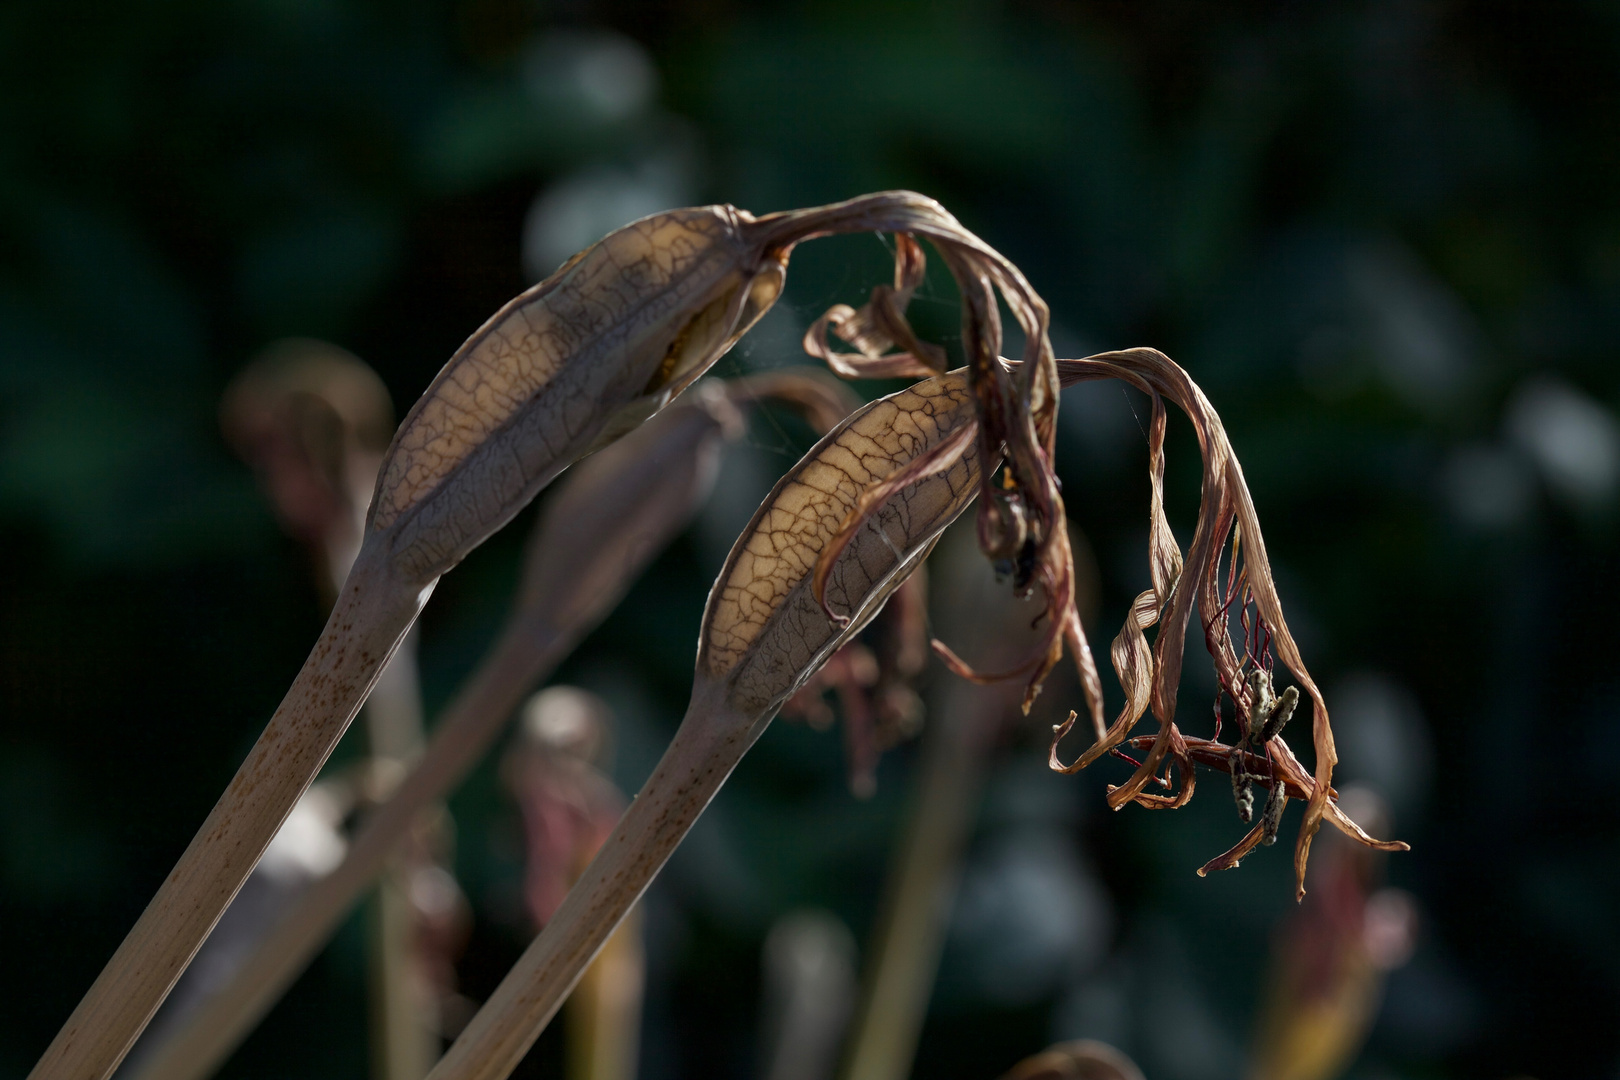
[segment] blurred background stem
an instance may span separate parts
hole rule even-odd
[[[418,952],[420,937],[410,891],[414,874],[413,853],[397,850],[369,905],[367,918],[372,1080],[419,1080],[429,1072],[441,1049],[438,1018]],[[424,742],[422,709],[416,659],[417,634],[406,637],[379,679],[363,710],[371,754],[370,769],[374,797],[384,798],[420,756]],[[440,804],[423,811],[423,818],[437,817],[445,811]]]
[[[1018,706],[1016,685],[951,687],[945,705],[930,722],[922,739],[922,760],[913,787],[904,829],[895,853],[863,979],[862,996],[840,1080],[902,1080],[909,1075],[937,973],[950,914],[960,878],[962,855],[974,827],[984,779],[987,723]]]

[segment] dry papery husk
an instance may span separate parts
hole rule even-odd
[[[1408,850],[1408,844],[1374,840],[1339,808],[1330,784],[1337,759],[1327,706],[1289,630],[1274,583],[1258,518],[1238,461],[1215,409],[1186,372],[1162,353],[1145,347],[1056,362],[1062,385],[1103,378],[1118,378],[1149,396],[1153,408],[1149,432],[1151,588],[1139,595],[1111,649],[1111,658],[1126,695],[1125,706],[1111,724],[1104,725],[1099,701],[1087,694],[1096,740],[1072,765],[1062,765],[1057,756],[1058,741],[1072,728],[1075,716],[1056,730],[1051,753],[1052,767],[1068,774],[1083,769],[1122,745],[1149,707],[1161,725],[1140,765],[1125,783],[1110,787],[1107,800],[1116,810],[1131,801],[1152,808],[1177,808],[1189,801],[1194,789],[1194,752],[1174,721],[1188,625],[1195,603],[1205,614],[1205,636],[1220,684],[1245,711],[1249,693],[1224,614],[1229,600],[1220,595],[1220,568],[1225,558],[1235,580],[1245,583],[1278,657],[1311,700],[1315,775],[1308,775],[1279,735],[1269,743],[1270,756],[1292,797],[1304,797],[1306,806],[1294,853],[1298,895],[1303,897],[1305,870],[1311,842],[1324,817],[1357,841],[1380,850]],[[1165,518],[1163,503],[1165,397],[1182,409],[1194,427],[1204,465],[1198,520],[1190,548],[1184,557]],[[1200,873],[1234,866],[1261,841],[1265,824],[1258,821],[1238,845],[1201,868]],[[1167,758],[1179,775],[1180,789],[1170,795],[1148,794],[1144,789],[1155,781]],[[1161,626],[1150,647],[1143,631],[1156,624]],[[1214,758],[1207,744],[1199,758],[1210,764]]]

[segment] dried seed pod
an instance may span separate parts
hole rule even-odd
[[[745,230],[753,216],[725,205],[656,214],[624,227],[577,255],[550,277],[506,304],[456,352],[406,418],[394,439],[367,526],[387,538],[392,557],[408,572],[426,580],[443,573],[526,504],[549,481],[580,457],[640,424],[709,368],[775,302],[783,283],[785,250],[763,247]]]
[[[1242,823],[1247,824],[1252,820],[1254,798],[1253,793],[1253,777],[1245,765],[1245,753],[1240,747],[1236,747],[1229,756],[1231,778],[1235,802],[1239,818]]]
[[[973,426],[974,403],[966,376],[959,372],[923,382],[864,407],[827,435],[779,482],[734,548],[710,595],[701,633],[691,705],[669,748],[606,844],[555,915],[433,1072],[429,1080],[500,1080],[519,1062],[590,961],[780,706],[837,647],[870,619],[978,492],[979,462],[971,444],[948,466],[892,489],[895,479]],[[844,543],[824,578],[828,602],[842,612],[835,621],[814,594],[818,562],[874,487],[889,491]]]
[[[519,510],[540,488],[588,451],[613,440],[662,407],[726,351],[780,294],[788,253],[800,241],[832,233],[882,230],[926,236],[940,249],[964,293],[964,334],[979,423],[948,450],[956,456],[975,433],[980,458],[1008,455],[1010,483],[1033,512],[1034,560],[1052,621],[1081,653],[1066,540],[1045,524],[1062,520],[1062,503],[1051,467],[1057,384],[1043,302],[1015,267],[928,198],[908,192],[886,192],[828,206],[759,217],[722,205],[657,214],[610,234],[502,309],[458,351],[403,422],[382,466],[359,554],[312,654],[232,783],[146,912],[36,1067],[34,1080],[103,1080],[122,1057],[338,740],[443,573]],[[900,306],[921,261],[897,276],[897,287],[874,297],[872,330],[901,345],[909,339]],[[1025,331],[1025,365],[1015,381],[999,363],[998,292]],[[1062,650],[1057,638],[1034,665],[1031,695]],[[854,338],[877,348],[878,338],[864,331]],[[910,244],[903,257],[920,261],[920,248]]]
[[[953,466],[892,491],[911,474],[909,468],[972,427],[974,412],[965,377],[955,373],[923,382],[864,408],[819,444],[780,483],[749,525],[721,572],[706,611],[698,658],[699,674],[727,686],[727,700],[743,714],[764,713],[785,701],[837,646],[876,613],[873,597],[888,598],[885,576],[895,572],[899,551],[914,563],[919,549],[915,522],[946,524],[973,497],[962,481],[979,477],[970,446]],[[855,517],[874,490],[882,493],[881,510]],[[837,545],[840,553],[830,565],[821,557]]]
[[[1274,781],[1267,797],[1262,815],[1262,824],[1261,845],[1269,846],[1275,843],[1283,814],[1286,808],[1287,799],[1285,785]]]
[[[1000,1080],[1143,1080],[1142,1072],[1129,1057],[1113,1047],[1093,1040],[1082,1040],[1052,1046],[1042,1053],[1023,1060]]]

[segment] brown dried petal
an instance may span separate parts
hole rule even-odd
[[[1207,637],[1221,686],[1246,699],[1240,662],[1225,626],[1219,576],[1222,553],[1231,541],[1234,568],[1241,539],[1242,579],[1270,632],[1272,647],[1312,701],[1317,772],[1295,850],[1297,890],[1303,896],[1305,865],[1312,837],[1324,814],[1349,835],[1376,844],[1329,801],[1332,768],[1337,761],[1326,706],[1287,628],[1271,575],[1259,524],[1243,475],[1217,413],[1186,372],[1155,349],[1130,349],[1056,364],[1064,385],[1090,378],[1120,378],[1155,396],[1156,407],[1152,446],[1154,490],[1152,559],[1157,594],[1162,579],[1168,587],[1161,614],[1163,624],[1154,643],[1151,706],[1161,726],[1150,753],[1132,777],[1111,794],[1110,801],[1136,798],[1151,780],[1178,733],[1173,724],[1186,632],[1194,601],[1205,611]],[[1191,419],[1205,464],[1198,523],[1184,566],[1162,517],[1162,427],[1159,394],[1174,401]],[[1249,837],[1229,854],[1234,861],[1253,843]]]
[[[917,338],[905,316],[905,308],[925,276],[926,262],[922,249],[908,233],[895,234],[895,285],[874,287],[868,304],[858,311],[843,304],[833,306],[808,329],[803,340],[805,352],[826,362],[833,371],[846,378],[929,377],[946,369],[945,350]],[[859,350],[855,356],[833,349],[825,338],[829,329],[836,337]]]

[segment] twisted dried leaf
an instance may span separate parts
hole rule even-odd
[[[1279,768],[1286,777],[1299,765],[1277,732],[1293,707],[1259,700],[1261,684],[1270,698],[1270,657],[1272,648],[1312,701],[1317,773],[1306,792],[1306,809],[1295,851],[1297,893],[1302,896],[1310,841],[1324,816],[1362,843],[1392,851],[1406,846],[1374,841],[1344,815],[1330,795],[1335,753],[1326,706],[1288,629],[1271,574],[1258,519],[1239,464],[1216,412],[1185,371],[1154,349],[1133,349],[1056,362],[1063,384],[1098,378],[1120,378],[1151,396],[1155,405],[1149,442],[1152,489],[1150,556],[1154,587],[1138,599],[1114,648],[1115,667],[1127,692],[1126,709],[1074,766],[1061,766],[1056,755],[1057,741],[1072,728],[1073,719],[1056,729],[1052,750],[1053,766],[1068,772],[1092,763],[1121,745],[1148,706],[1161,726],[1131,778],[1109,791],[1108,800],[1116,809],[1131,801],[1154,807],[1180,806],[1192,795],[1194,742],[1184,737],[1174,722],[1186,631],[1195,602],[1204,614],[1204,635],[1222,691],[1236,702],[1248,731],[1262,736],[1268,759],[1253,770],[1258,779]],[[1162,509],[1164,419],[1161,396],[1174,401],[1191,420],[1205,464],[1197,527],[1185,561],[1171,534]],[[1199,872],[1233,865],[1274,831],[1283,805],[1275,801],[1240,844]],[[1231,640],[1228,614],[1235,599],[1254,606],[1255,617],[1241,657]],[[1177,766],[1183,790],[1171,798],[1144,793],[1148,783],[1169,784],[1157,772],[1168,756]],[[1157,621],[1161,626],[1149,655],[1142,631]],[[1220,571],[1223,555],[1229,566],[1223,591]]]
[[[842,552],[828,578],[827,594],[848,620],[843,626],[828,617],[811,592],[814,566],[866,485],[898,471],[972,420],[974,403],[965,377],[959,373],[929,380],[864,407],[821,440],[777,485],[734,548],[710,595],[701,633],[691,705],[669,748],[609,840],[552,919],[431,1075],[436,1080],[499,1080],[510,1072],[554,1013],[589,961],[643,891],[781,704],[810,677],[831,653],[874,615],[976,493],[977,459],[971,449],[948,468],[893,494]]]

